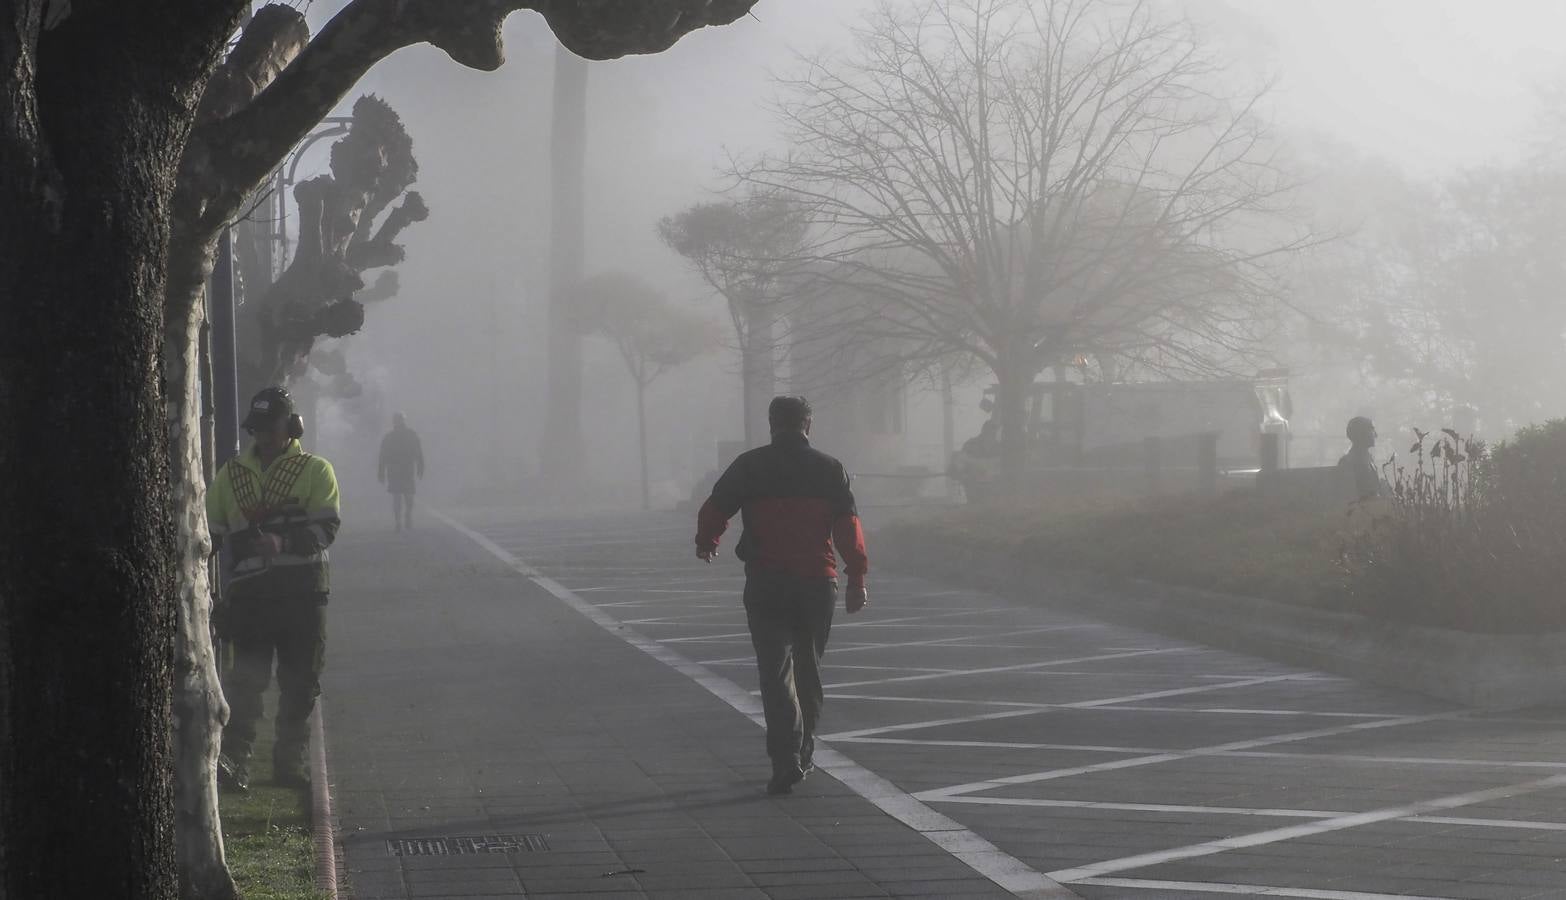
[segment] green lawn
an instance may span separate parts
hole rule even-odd
[[[326,900],[326,894],[314,888],[314,854],[311,836],[311,809],[309,791],[276,787],[271,784],[271,702],[267,714],[260,727],[256,753],[251,765],[251,788],[248,794],[222,792],[220,806],[228,865],[245,900]]]

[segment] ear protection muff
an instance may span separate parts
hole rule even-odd
[[[290,414],[288,421],[287,432],[290,438],[297,439],[302,438],[305,432],[303,420],[301,416],[297,414]]]

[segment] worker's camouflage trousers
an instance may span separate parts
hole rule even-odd
[[[326,597],[315,593],[277,597],[237,597],[226,612],[224,632],[229,644],[231,662],[222,680],[231,715],[222,737],[222,753],[238,763],[250,759],[263,709],[262,696],[269,685],[275,656],[279,698],[275,723],[274,767],[280,771],[294,771],[304,765],[309,736],[309,719],[320,691],[320,677],[324,667],[326,632]]]

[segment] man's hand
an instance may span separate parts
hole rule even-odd
[[[255,555],[259,555],[263,558],[271,558],[281,553],[283,548],[283,541],[280,535],[264,531],[252,540],[252,549]]]
[[[862,584],[856,585],[850,584],[845,594],[845,606],[847,613],[851,615],[860,612],[868,603],[868,595],[866,587]]]
[[[708,549],[698,548],[696,551],[697,558],[710,564],[717,555],[717,551]]]

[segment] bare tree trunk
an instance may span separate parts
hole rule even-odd
[[[1033,380],[1033,372],[1013,358],[1017,354],[1009,353],[1002,356],[997,371],[997,417],[1001,431],[1001,467],[1008,477],[1014,479],[1021,474],[1026,465],[1027,450],[1026,421],[1026,409],[1027,395]]]
[[[638,379],[637,384],[637,407],[639,438],[642,505],[644,511],[651,509],[649,480],[645,402],[646,383]]]
[[[950,471],[944,468],[950,465],[956,450],[954,395],[950,372],[942,370],[941,377],[942,426],[942,438],[943,452],[942,461],[943,471]],[[955,480],[949,476],[944,479],[946,486],[946,495],[949,500],[955,499]]]
[[[548,372],[549,393],[541,460],[543,472],[552,483],[571,485],[580,479],[585,446],[581,425],[582,388],[582,340],[570,294],[582,276],[584,252],[584,179],[586,146],[587,62],[561,46],[556,51],[551,167],[552,200]]]
[[[205,508],[206,483],[198,387],[200,375],[195,337],[202,327],[199,303],[191,305],[186,320],[167,322],[164,353],[168,441],[178,554],[176,561],[179,604],[175,646],[174,697],[176,854],[179,862],[181,896],[190,900],[222,900],[239,896],[226,864],[219,814],[215,769],[222,727],[229,713],[221,690],[210,628],[211,603],[210,560],[212,548]]]
[[[153,101],[136,90],[160,82],[155,72],[116,80],[92,61],[93,54],[133,53],[146,34],[122,34],[113,19],[98,25],[131,48],[96,45],[58,60],[41,72],[70,103],[55,107],[50,128],[72,139],[53,142],[51,168],[58,172],[58,191],[35,190],[50,175],[18,175],[14,145],[0,138],[0,243],[0,396],[0,591],[0,708],[6,713],[0,753],[0,834],[6,849],[0,896],[12,898],[173,898],[177,888],[173,844],[170,694],[175,585],[164,423],[159,379],[168,195],[182,132],[172,83]],[[0,119],[15,111],[0,97]],[[75,90],[82,84],[99,85],[89,96]]]
[[[766,423],[766,411],[776,389],[776,371],[774,347],[774,335],[777,316],[763,304],[747,315],[747,327],[742,355],[743,385],[746,394],[745,411],[746,420],[745,434],[747,445],[753,447],[765,442],[770,430]]]

